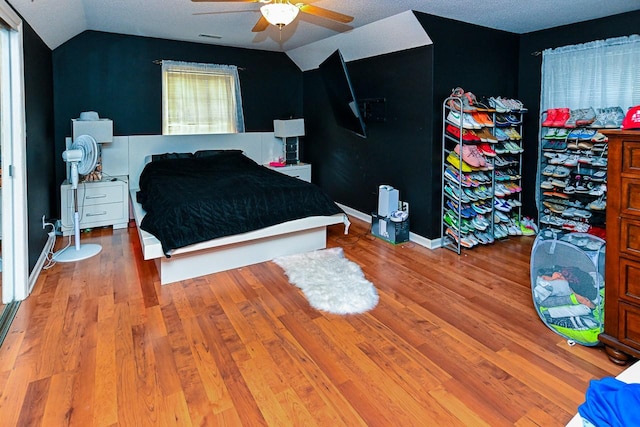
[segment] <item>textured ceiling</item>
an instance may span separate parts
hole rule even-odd
[[[189,0],[7,0],[23,17],[50,48],[54,49],[79,33],[90,30],[265,50],[288,51],[408,10],[413,10],[515,33],[524,33],[617,14],[640,9],[640,0],[403,0],[310,0],[306,3],[354,16],[354,21],[347,26],[303,13],[280,32],[276,27],[271,26],[264,32],[252,34],[251,29],[260,16],[259,10],[260,4],[238,0],[221,3],[193,2]],[[214,36],[219,38],[204,37],[200,35]],[[395,37],[392,31],[387,37]]]

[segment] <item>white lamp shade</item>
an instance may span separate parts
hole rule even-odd
[[[304,119],[292,119],[290,120],[274,120],[274,136],[282,138],[290,137],[305,136],[304,123]]]
[[[265,5],[260,8],[262,14],[270,24],[278,26],[280,28],[289,24],[294,20],[298,13],[299,9],[298,7],[287,2],[281,3],[270,3]]]

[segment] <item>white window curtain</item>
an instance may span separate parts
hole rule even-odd
[[[627,36],[551,49],[543,51],[542,75],[541,112],[551,108],[566,108],[575,109],[593,107],[594,109],[620,106],[625,111],[632,106],[640,104],[640,35]]]
[[[244,121],[238,71],[236,66],[169,61],[164,60],[162,64],[163,88],[163,134],[194,134],[233,133],[244,132]]]

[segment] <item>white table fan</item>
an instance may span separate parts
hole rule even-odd
[[[98,157],[98,146],[96,141],[91,135],[80,135],[62,154],[62,158],[70,167],[71,189],[73,190],[74,208],[74,213],[73,217],[74,225],[74,246],[68,246],[55,253],[53,257],[54,261],[61,262],[73,262],[89,258],[96,255],[101,251],[102,247],[97,244],[81,244],[80,239],[80,222],[78,206],[78,191],[79,175],[89,175],[96,168]]]

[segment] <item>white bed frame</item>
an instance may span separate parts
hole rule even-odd
[[[265,164],[278,157],[282,149],[282,143],[270,133],[245,133],[237,134],[178,136],[128,136],[128,171],[132,210],[137,227],[144,259],[155,261],[162,285],[270,260],[277,257],[326,248],[326,226],[344,222],[346,235],[349,223],[347,215],[320,216],[301,219],[246,233],[216,239],[173,250],[170,259],[166,257],[157,238],[139,227],[145,213],[140,204],[136,202],[136,193],[139,188],[139,177],[146,163],[152,154],[160,154],[170,152],[191,152],[208,149],[240,149],[249,157],[260,164]],[[122,154],[113,154],[117,150],[103,151],[103,162],[107,161],[109,156],[118,157]]]

